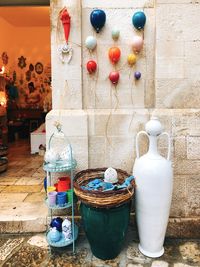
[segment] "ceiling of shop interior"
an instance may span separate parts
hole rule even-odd
[[[46,6],[39,6],[35,7],[0,7],[0,16],[13,26],[20,27],[45,27],[50,25],[50,16],[49,11],[50,13],[50,8]]]
[[[23,6],[27,6],[31,5],[29,6],[37,5],[41,6],[48,5],[50,4],[50,0],[0,0],[0,6],[20,6],[18,5]]]

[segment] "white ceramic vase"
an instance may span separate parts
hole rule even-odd
[[[160,257],[164,252],[163,246],[169,215],[172,197],[173,181],[173,174],[172,165],[170,159],[170,138],[168,133],[162,131],[162,125],[156,117],[152,117],[145,127],[146,131],[139,132],[136,137],[136,158],[133,170],[133,175],[135,176],[136,184],[136,217],[140,241],[139,248],[142,254],[153,258]],[[168,152],[167,159],[163,157],[158,153],[157,146],[157,138],[165,135],[168,139]],[[145,134],[149,139],[149,149],[147,153],[140,157],[139,154],[138,139],[141,134]]]

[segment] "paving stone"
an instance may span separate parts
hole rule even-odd
[[[25,176],[27,177],[23,177],[19,179],[15,182],[15,185],[41,185],[43,183],[43,179],[37,176],[35,177]]]
[[[6,186],[6,185],[4,186],[0,186],[0,193]]]
[[[132,260],[135,262],[133,263],[145,264],[151,262],[151,259],[147,257],[146,257],[140,252],[138,248],[138,244],[132,243],[134,244],[129,245],[128,249],[127,250],[127,258]]]
[[[23,192],[27,193],[36,192],[40,192],[42,189],[42,185],[32,185],[34,186],[28,185],[11,185],[7,187],[1,192],[8,192],[23,193]]]
[[[38,193],[29,193],[25,199],[24,202],[43,202],[45,198],[45,194],[46,196],[45,192],[40,192]]]
[[[153,261],[151,267],[167,267],[170,265],[165,261]]]
[[[192,265],[189,265],[181,263],[176,263],[172,266],[177,267],[199,267],[199,265],[194,265],[196,266]]]
[[[7,185],[5,186],[9,185],[13,185],[18,179],[17,177],[7,177],[9,176],[5,177],[1,177],[1,174],[0,177],[0,185]]]
[[[24,200],[28,195],[28,193],[6,193],[2,192],[1,195],[1,203],[10,203],[23,202]]]
[[[3,246],[0,247],[0,261],[4,261],[8,256],[9,255],[10,255],[13,250],[21,244],[24,240],[24,238],[19,238],[15,239],[9,239],[5,242]]]
[[[187,242],[184,244],[179,246],[179,249],[183,259],[188,261],[189,262],[194,263],[198,263],[200,267],[200,245],[194,242]]]
[[[40,235],[36,235],[30,238],[27,242],[29,244],[33,246],[39,247],[45,249],[49,248],[48,247],[48,244],[46,240],[46,238],[44,234],[38,234]]]
[[[143,265],[139,264],[135,264],[129,263],[129,265],[128,263],[126,267],[143,267]]]

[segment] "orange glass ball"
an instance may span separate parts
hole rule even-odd
[[[117,47],[113,47],[109,49],[109,53],[108,53],[110,61],[114,64],[115,64],[120,60],[121,52],[119,48]]]

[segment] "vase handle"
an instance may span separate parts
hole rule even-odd
[[[145,134],[148,138],[148,136],[147,132],[143,131],[141,131],[137,133],[136,138],[136,157],[139,158],[140,157],[139,153],[139,149],[138,140],[140,135],[143,134]]]
[[[171,148],[170,136],[169,135],[167,132],[163,132],[163,134],[162,132],[160,136],[166,135],[168,140],[168,147],[167,160],[170,160]]]

